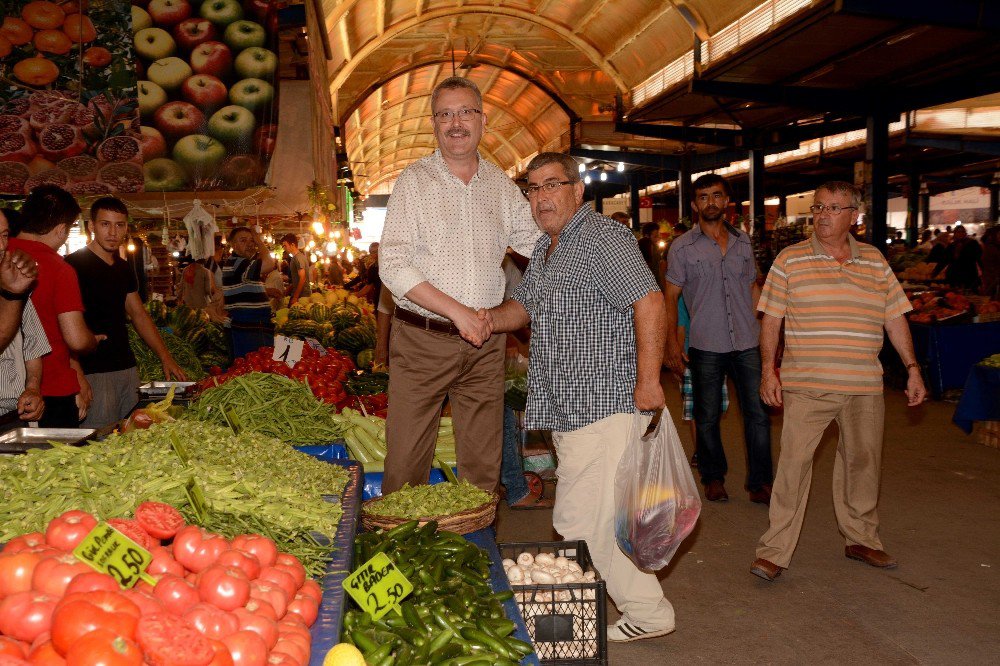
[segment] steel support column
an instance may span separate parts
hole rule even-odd
[[[885,255],[887,251],[886,239],[887,235],[888,172],[888,146],[889,142],[888,119],[887,114],[879,112],[867,117],[866,161],[871,165],[868,197],[869,209],[866,219],[869,242]]]
[[[929,228],[930,222],[930,194],[928,190],[922,189],[919,196],[920,201],[919,203],[920,213],[922,217],[922,228],[926,229]]]
[[[762,239],[766,237],[766,225],[764,179],[764,152],[757,149],[749,151],[749,171],[748,175],[749,189],[750,214],[753,232]]]
[[[629,215],[633,230],[638,231],[640,228],[640,188],[639,175],[636,173],[630,173],[628,177],[629,185]]]
[[[1000,219],[1000,182],[994,181],[989,185],[990,199],[990,207],[989,218],[991,223],[996,224]]]
[[[596,179],[592,181],[592,190],[594,198],[594,208],[596,212],[603,214],[603,202],[600,181]]]
[[[908,179],[907,204],[908,219],[906,236],[907,246],[911,248],[916,246],[919,242],[920,184],[920,175],[916,172],[911,172]]]
[[[678,185],[677,189],[678,203],[678,220],[682,222],[685,217],[689,217],[690,227],[695,223],[693,212],[691,208],[691,201],[693,200],[692,181],[691,154],[686,152],[681,156],[681,167],[678,176]]]

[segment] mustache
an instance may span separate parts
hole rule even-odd
[[[446,136],[454,138],[465,137],[470,136],[471,133],[467,130],[460,128],[450,129],[447,133],[446,131]]]

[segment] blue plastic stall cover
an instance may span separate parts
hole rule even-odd
[[[311,628],[312,636],[310,666],[321,666],[326,653],[339,642],[342,625],[345,601],[345,593],[341,584],[351,570],[353,562],[353,543],[356,535],[361,502],[361,480],[363,476],[363,468],[359,462],[326,456],[335,455],[330,446],[297,447],[298,449],[322,460],[345,467],[351,474],[341,499],[343,514],[333,544],[333,558],[322,581],[323,596],[316,622]],[[318,449],[314,453],[305,449]]]
[[[465,535],[467,540],[486,551],[490,561],[490,581],[494,592],[510,591],[511,587],[502,565],[502,559],[496,543],[495,532],[490,526]],[[532,642],[525,623],[515,600],[513,598],[503,603],[506,616],[515,623],[514,637],[531,644]],[[520,663],[524,665],[536,665],[541,664],[536,654],[532,653],[524,657]]]

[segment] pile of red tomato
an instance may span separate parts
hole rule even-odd
[[[152,561],[145,572],[157,580],[155,586],[144,582],[124,590],[113,577],[96,571],[70,553],[98,523],[95,517],[83,511],[70,511],[51,521],[44,533],[31,533],[10,540],[0,552],[0,666],[138,666],[145,663],[155,666],[296,666],[308,663],[310,654],[310,626],[316,621],[322,592],[295,556],[279,552],[273,541],[260,535],[240,535],[231,541],[192,525],[185,525],[182,515],[169,505],[149,501],[137,507],[134,519],[107,521],[152,553]]]

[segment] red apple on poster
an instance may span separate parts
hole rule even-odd
[[[256,18],[256,20],[263,22],[263,19],[267,16],[271,0],[245,0],[243,4],[246,13]]]
[[[203,128],[205,121],[205,116],[198,108],[187,102],[174,101],[163,105],[154,115],[154,123],[156,127],[168,140],[175,141],[184,136],[198,133]]]
[[[176,42],[180,48],[186,51],[193,51],[195,48],[203,43],[216,39],[217,35],[217,31],[214,25],[206,19],[202,18],[189,18],[174,27],[173,34]]]
[[[254,138],[254,152],[268,159],[269,159],[275,150],[278,128],[277,124],[269,124],[262,125],[255,131]]]
[[[192,52],[190,58],[191,67],[196,74],[209,74],[223,79],[231,70],[233,61],[232,53],[227,45],[217,41],[207,41],[197,46]]]
[[[151,0],[147,7],[147,11],[156,25],[168,28],[176,25],[188,18],[192,15],[192,7],[189,0]]]
[[[167,154],[167,146],[165,138],[160,131],[153,127],[143,125],[140,129],[140,134],[137,138],[139,139],[143,161],[149,161],[156,158],[163,157]]]
[[[228,97],[228,92],[224,83],[217,77],[205,74],[197,74],[188,78],[181,86],[181,95],[185,101],[189,102],[197,107],[205,113],[209,114],[226,104]]]

